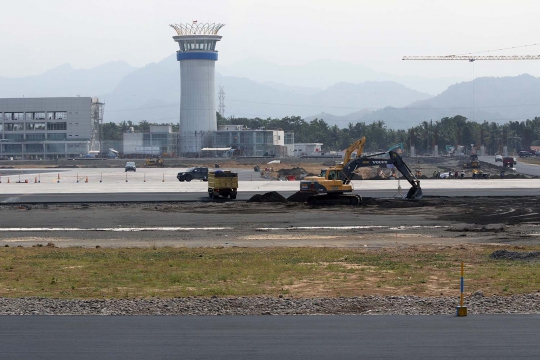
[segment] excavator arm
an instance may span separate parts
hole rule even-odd
[[[366,139],[367,138],[363,137],[362,138],[356,141],[352,144],[345,150],[343,163],[344,165],[350,162],[351,160],[352,155],[356,150],[356,158],[358,158],[362,155],[363,149],[365,145]]]
[[[363,167],[367,167],[385,165],[393,165],[407,180],[412,185],[406,197],[408,199],[418,200],[422,198],[423,194],[420,186],[420,182],[403,160],[399,154],[393,151],[389,151],[389,159],[366,157],[358,157],[355,159],[350,161],[344,166],[339,175],[340,180],[342,180],[344,184],[350,183],[353,174],[356,169]]]

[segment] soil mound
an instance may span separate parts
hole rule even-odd
[[[305,174],[308,172],[304,169],[299,167],[294,167],[296,168],[288,169],[282,169],[278,170],[278,173],[280,177],[283,176],[291,176],[289,175],[300,176],[301,174]]]
[[[300,192],[297,192],[286,199],[291,202],[306,202],[307,200],[311,195],[312,194],[308,194]]]
[[[494,259],[505,260],[535,260],[540,259],[540,252],[513,252],[506,250],[497,250],[490,255],[490,257]]]
[[[247,201],[249,202],[287,202],[287,199],[277,192],[273,191],[260,195],[262,194],[257,194],[252,197]]]
[[[505,173],[504,178],[509,179],[526,179],[530,178],[530,177],[523,174],[506,174]]]

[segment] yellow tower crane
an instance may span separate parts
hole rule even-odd
[[[466,60],[470,62],[473,62],[477,60],[540,60],[540,55],[518,55],[502,56],[492,55],[484,56],[462,55],[448,55],[444,56],[403,56],[402,60]]]
[[[501,55],[481,55],[466,54],[462,55],[456,55],[434,56],[403,56],[402,60],[466,60],[472,63],[478,60],[540,60],[540,55],[507,55],[509,56]],[[472,81],[473,91],[472,99],[473,107],[473,122],[474,120],[474,81]],[[520,47],[524,47],[535,46],[539,44],[530,44],[532,45],[518,46]],[[500,50],[506,50],[511,48],[505,49],[497,49]],[[491,51],[497,51],[495,50],[488,50]],[[512,48],[518,48],[517,46]],[[474,80],[474,74],[473,77]]]

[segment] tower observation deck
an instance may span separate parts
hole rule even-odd
[[[180,110],[179,141],[179,153],[185,155],[197,153],[201,148],[211,146],[211,140],[212,132],[217,130],[215,88],[215,63],[218,59],[218,53],[216,49],[216,43],[223,37],[216,34],[225,24],[203,23],[199,24],[195,22],[188,24],[175,24],[169,25],[176,30],[177,36],[173,36],[174,41],[178,43],[180,48],[177,52],[177,59],[180,63],[180,85],[181,89]]]

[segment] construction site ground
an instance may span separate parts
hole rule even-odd
[[[311,207],[302,202],[278,202],[280,195],[264,199],[266,183],[261,181],[260,195],[264,202],[170,203],[52,204],[32,205],[1,204],[0,211],[3,229],[11,228],[16,230],[0,232],[0,245],[19,245],[26,246],[51,241],[60,246],[185,246],[189,247],[208,246],[323,246],[346,247],[394,247],[431,244],[450,245],[470,243],[519,244],[537,244],[540,233],[536,227],[540,222],[540,203],[536,197],[453,197],[450,189],[447,197],[426,197],[421,201],[405,201],[401,199],[376,199],[364,198],[360,206]],[[93,177],[90,184],[76,184],[80,177],[56,179],[56,170],[52,169],[48,179],[40,184],[6,184],[3,176],[2,191],[6,193],[25,191],[66,192],[85,191],[146,191],[182,191],[189,186],[176,180],[161,182],[161,169],[151,169],[156,172],[155,179],[145,175],[155,183],[143,182],[143,174],[137,173],[139,183],[123,181],[124,175],[121,168],[116,183],[98,182]],[[302,169],[302,173],[316,173],[333,159],[292,159],[278,163],[260,165],[273,168],[272,174],[285,174]],[[457,169],[464,158],[425,157],[406,160],[411,168],[421,168],[423,173]],[[220,167],[251,169],[256,164],[262,164],[261,159],[221,160]],[[192,182],[189,187],[205,192],[204,182]],[[482,169],[495,172],[502,168],[482,162]],[[94,170],[84,167],[88,162],[82,161],[73,165],[81,166],[81,172]],[[244,182],[244,186],[259,190],[258,183]],[[169,175],[173,177],[176,169],[167,168]],[[485,186],[499,179],[475,184]],[[281,184],[297,187],[299,182]],[[165,159],[165,165],[171,166],[170,159]],[[440,178],[436,183],[448,181]],[[29,226],[36,230],[25,231]]]
[[[485,256],[498,250],[510,250],[517,261],[521,261],[519,254],[538,249],[540,230],[540,198],[535,196],[522,197],[455,197],[451,195],[439,197],[426,197],[420,201],[408,201],[401,199],[364,198],[360,206],[310,206],[301,201],[280,201],[279,193],[268,196],[262,188],[260,196],[272,201],[254,202],[236,201],[220,202],[154,203],[150,202],[71,204],[0,204],[1,231],[0,246],[8,248],[46,246],[57,248],[137,248],[156,249],[163,248],[250,249],[254,251],[269,249],[303,247],[353,249],[386,257],[392,254],[419,253],[435,256],[439,253],[461,251]],[[263,167],[274,167],[272,173],[285,173],[302,169],[301,173],[318,173],[331,160],[304,161],[297,159],[270,164],[261,164],[260,158],[240,161],[222,161],[219,166],[248,170],[258,163]],[[408,162],[411,169],[421,168],[422,174],[459,169],[459,159],[439,158],[424,158],[414,163]],[[80,183],[64,185],[68,180],[62,176],[61,183],[50,181],[49,187],[82,188]],[[308,286],[301,290],[302,296],[321,296],[317,289]],[[2,183],[2,189],[34,186],[38,188],[40,184],[15,185]],[[166,171],[174,174],[179,167],[192,165],[183,163],[171,166],[167,165]],[[482,163],[484,171],[500,171],[500,167]],[[433,296],[441,291],[437,290],[414,293],[421,296]],[[183,187],[178,181],[167,181],[168,187],[175,188]],[[85,167],[84,163],[80,167],[81,171],[99,171],[99,168]],[[50,169],[54,178],[60,169],[51,165]],[[101,184],[88,184],[87,189],[98,189]],[[392,294],[411,293],[394,288]],[[123,183],[121,179],[110,188],[119,188]],[[385,293],[379,291],[374,281],[373,293]],[[205,187],[203,183],[193,185]],[[200,160],[196,164],[206,164]]]
[[[419,245],[497,244],[526,245],[538,244],[540,233],[540,199],[536,197],[467,197],[461,198],[444,197],[428,198],[415,202],[398,199],[365,199],[360,206],[311,207],[300,202],[286,202],[168,203],[72,204],[0,205],[3,230],[0,234],[0,246],[29,246],[51,242],[61,247],[77,246],[90,247],[143,247],[158,246],[187,247],[234,247],[311,246],[380,248]]]

